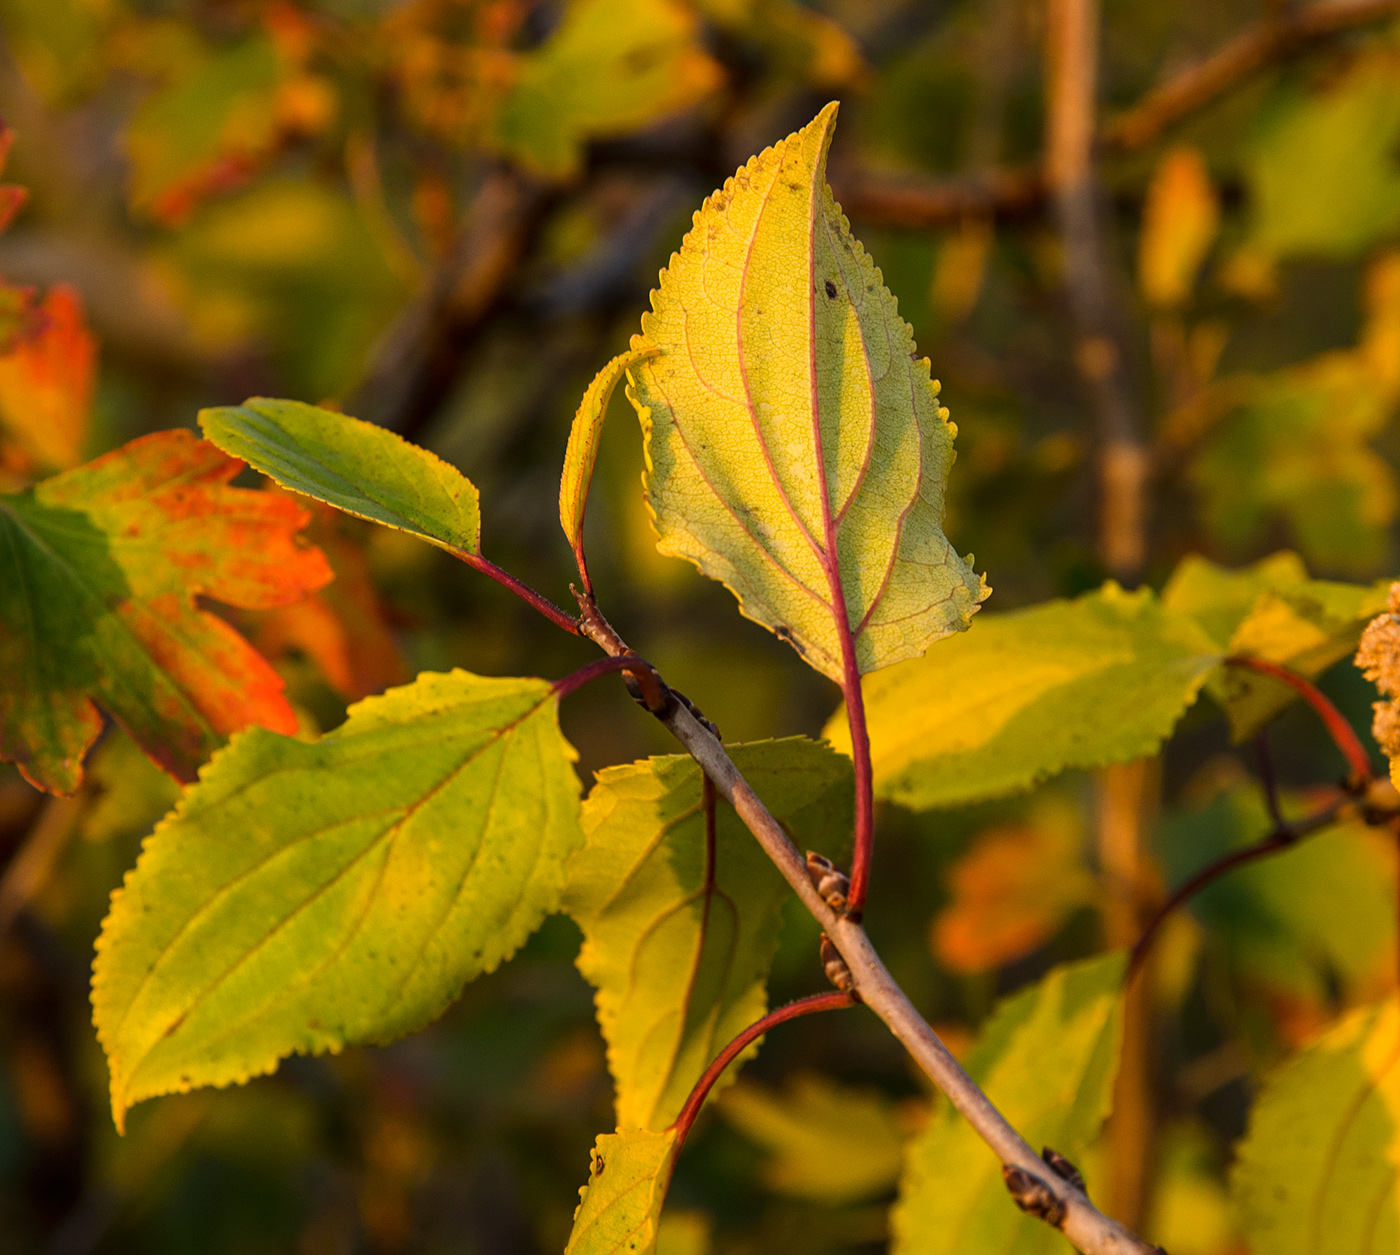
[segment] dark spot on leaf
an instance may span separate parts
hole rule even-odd
[[[825,290],[828,298],[833,299],[837,298],[837,290],[835,284],[830,280],[825,281]]]

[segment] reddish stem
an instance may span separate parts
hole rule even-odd
[[[486,575],[516,595],[560,628],[574,635],[581,635],[578,621],[539,593],[481,555],[465,550],[454,549],[449,551],[475,570]]]
[[[858,923],[862,918],[873,848],[874,823],[873,774],[870,744],[862,689],[852,650],[847,655],[845,693],[848,722],[852,740],[855,782],[855,819],[853,859],[846,914]]]
[[[1131,951],[1128,969],[1129,981],[1140,968],[1162,924],[1181,905],[1223,876],[1234,869],[1291,847],[1304,837],[1326,828],[1334,822],[1342,808],[1350,804],[1350,799],[1343,797],[1307,818],[1290,825],[1282,825],[1254,845],[1237,850],[1206,866],[1181,885],[1158,910],[1146,926]]]
[[[1347,761],[1356,782],[1362,785],[1373,780],[1373,769],[1366,750],[1351,725],[1330,699],[1305,677],[1283,665],[1247,656],[1236,655],[1224,658],[1224,664],[1251,670],[1270,677],[1295,690],[1313,709],[1320,718],[1337,747]]]
[[[563,699],[600,676],[621,671],[629,674],[637,683],[637,690],[650,711],[664,708],[668,692],[658,673],[646,660],[635,654],[627,653],[598,659],[553,683],[557,699]]]
[[[594,591],[587,567],[585,554],[581,538],[573,544],[572,549],[584,591],[591,600],[594,596]]]
[[[775,1009],[745,1029],[723,1048],[699,1079],[671,1127],[677,1132],[677,1149],[683,1143],[711,1089],[731,1062],[750,1044],[778,1024],[813,1013],[855,1005],[856,998],[850,992],[835,991],[802,998]]]

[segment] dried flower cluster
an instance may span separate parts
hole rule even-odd
[[[1387,700],[1374,703],[1373,734],[1391,762],[1391,773],[1400,788],[1397,767],[1400,762],[1400,583],[1393,583],[1390,590],[1387,610],[1368,624],[1362,636],[1354,662]]]

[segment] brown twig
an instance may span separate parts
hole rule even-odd
[[[1144,961],[1162,924],[1176,909],[1223,876],[1239,867],[1290,848],[1303,838],[1326,828],[1335,822],[1343,810],[1352,804],[1352,798],[1343,796],[1309,817],[1291,824],[1282,824],[1254,845],[1234,851],[1201,869],[1175,890],[1151,918],[1132,949],[1128,969],[1128,981],[1132,979]]]
[[[1329,37],[1400,13],[1400,0],[1337,0],[1289,10],[1280,6],[1223,47],[1149,91],[1137,104],[1103,124],[1095,142],[1105,152],[1129,151],[1145,146],[1165,131],[1273,63],[1304,52]],[[1037,212],[1049,195],[1049,181],[1039,165],[1016,168],[992,167],[941,179],[908,175],[898,179],[847,170],[839,181],[838,198],[851,217],[874,224],[921,230],[952,225],[971,217],[1022,217]]]

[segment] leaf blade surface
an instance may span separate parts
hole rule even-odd
[[[589,1183],[579,1191],[581,1196],[565,1255],[652,1255],[656,1248],[661,1211],[678,1151],[677,1136],[673,1130],[658,1131],[629,1130],[599,1136],[592,1152]]]
[[[142,1098],[202,1084],[226,1084],[271,1070],[291,1052],[317,1053],[357,1042],[383,1041],[420,1027],[443,1010],[465,982],[507,958],[559,902],[565,858],[579,842],[573,751],[558,730],[553,689],[545,680],[484,678],[457,671],[422,675],[415,683],[356,705],[342,726],[313,744],[258,730],[242,735],[217,757],[147,842],[103,926],[94,976],[94,1018],[112,1070],[112,1101],[116,1117]]]
[[[641,417],[646,441],[646,489],[662,552],[686,558],[734,591],[743,613],[791,642],[814,668],[839,681],[845,673],[848,636],[855,669],[862,673],[923,652],[933,640],[963,627],[988,590],[941,533],[945,489],[954,432],[894,299],[830,195],[824,169],[837,109],[833,103],[806,127],[752,160],[706,202],[662,278],[633,347],[658,351],[635,369],[628,395]]]
[[[597,991],[596,1005],[617,1090],[618,1127],[659,1129],[675,1118],[698,1077],[724,1044],[767,1011],[766,978],[778,937],[788,886],[729,807],[717,806],[714,858],[706,856],[700,770],[687,755],[659,757],[603,770],[584,807],[585,846],[572,860],[564,905],[585,933],[577,965]],[[851,828],[850,762],[823,745],[799,737],[730,748],[732,758],[776,817],[802,841],[839,855]]]
[[[448,551],[480,552],[478,490],[455,467],[383,427],[300,402],[251,397],[243,406],[206,409],[198,414],[201,427],[209,441],[271,477],[283,487],[331,504],[341,510],[415,535]]]

